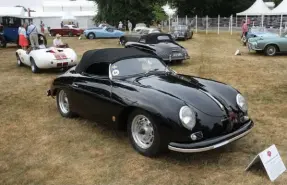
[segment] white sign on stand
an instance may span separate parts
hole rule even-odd
[[[275,145],[273,145],[271,146],[257,155],[247,167],[245,170],[247,171],[252,165],[260,161],[261,161],[269,177],[269,178],[272,182],[279,177],[282,173],[286,171],[286,168]]]

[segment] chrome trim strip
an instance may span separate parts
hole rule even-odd
[[[222,110],[224,110],[224,106],[214,97],[209,93],[202,90],[199,90],[202,92],[206,94],[207,95],[217,103]]]
[[[111,68],[111,64],[109,64],[109,77],[111,81],[112,79]]]
[[[235,137],[217,144],[207,147],[195,149],[187,149],[179,148],[168,145],[168,149],[173,151],[185,153],[195,153],[207,151],[212,150],[216,148],[218,148],[230,143],[234,141],[243,137],[249,133],[252,129],[249,130]]]

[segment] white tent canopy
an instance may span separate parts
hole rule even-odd
[[[244,11],[236,14],[239,15],[250,16],[257,15],[263,15],[270,14],[271,12],[271,11],[266,5],[263,1],[264,0],[256,0],[254,4],[251,7]]]
[[[23,8],[21,7],[0,7],[0,17],[6,16],[15,17],[25,17],[25,12]]]
[[[61,20],[66,21],[72,21],[76,20],[75,16],[73,16],[73,15],[69,13],[65,13],[62,17]]]
[[[272,10],[270,14],[273,15],[287,15],[287,0],[283,0],[279,5]]]

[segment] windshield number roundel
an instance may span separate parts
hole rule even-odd
[[[112,71],[112,75],[114,76],[118,76],[119,74],[119,70],[116,69]]]

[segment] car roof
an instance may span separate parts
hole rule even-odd
[[[96,63],[108,63],[108,64],[116,62],[120,60],[132,58],[146,57],[159,58],[153,54],[148,53],[134,48],[106,48],[104,49],[98,49],[86,51],[83,55],[82,59],[81,60],[77,66],[75,70],[79,73],[84,72],[92,65]]]
[[[151,33],[147,35],[144,35],[141,37],[145,38],[146,42],[146,43],[151,44],[159,43],[158,42],[158,36],[167,36],[171,39],[169,40],[172,40],[172,36],[170,34],[164,33]]]

